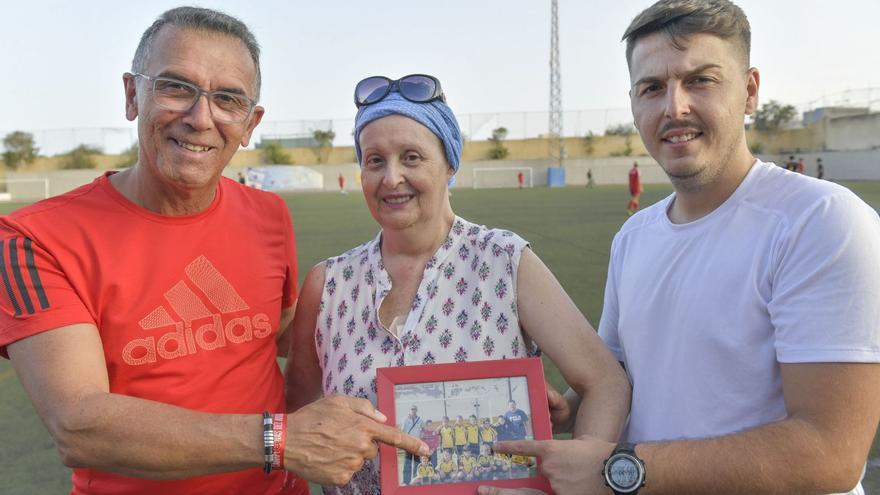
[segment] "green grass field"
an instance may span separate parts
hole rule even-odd
[[[533,249],[551,269],[587,318],[596,326],[600,317],[611,238],[626,219],[625,209],[628,196],[624,186],[605,186],[592,189],[581,188],[545,189],[455,190],[452,199],[453,207],[457,214],[477,223],[513,230],[531,242]],[[0,434],[4,446],[0,450],[0,477],[5,494],[60,494],[69,492],[69,472],[60,464],[52,442],[23,392],[8,361],[0,359]],[[342,195],[317,193],[284,196],[294,219],[301,279],[313,264],[372,238],[378,229],[359,194]],[[846,184],[876,209],[880,207],[880,181]],[[670,193],[670,187],[648,186],[643,196],[643,206],[653,203]],[[880,488],[880,469],[871,469],[865,485],[868,494]],[[557,371],[548,366],[548,378],[557,388],[564,385]],[[0,204],[0,213],[5,213],[22,205]],[[880,456],[876,441],[871,453],[872,459]]]

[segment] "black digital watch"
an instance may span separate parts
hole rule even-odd
[[[645,463],[635,455],[635,444],[629,443],[619,443],[604,464],[603,471],[606,486],[610,487],[615,495],[631,494],[635,495],[646,483],[646,472]]]

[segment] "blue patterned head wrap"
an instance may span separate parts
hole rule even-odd
[[[407,100],[395,91],[390,93],[382,101],[359,108],[355,120],[355,150],[358,163],[362,165],[362,154],[359,141],[360,134],[364,127],[371,122],[384,117],[397,114],[413,119],[426,127],[439,138],[444,148],[446,157],[450,167],[457,173],[460,165],[463,145],[463,141],[458,123],[452,111],[446,103],[439,99],[426,103],[417,103]],[[449,182],[450,187],[454,182],[454,177]]]

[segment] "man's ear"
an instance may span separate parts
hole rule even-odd
[[[133,121],[137,118],[138,114],[137,96],[136,77],[130,73],[123,73],[123,79],[125,95],[125,112],[127,120]]]
[[[745,108],[745,115],[751,115],[758,109],[759,99],[760,74],[757,68],[750,68],[746,74],[746,82],[747,96]]]
[[[252,114],[247,122],[247,128],[245,132],[242,137],[241,146],[243,147],[247,147],[250,141],[252,134],[254,130],[261,121],[264,115],[265,111],[264,107],[256,106],[252,112]]]

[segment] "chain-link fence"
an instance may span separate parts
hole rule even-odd
[[[466,139],[477,141],[489,139],[495,129],[502,127],[508,130],[506,139],[517,139],[540,138],[548,133],[549,113],[545,111],[533,112],[508,112],[461,114],[457,115],[460,127]],[[279,121],[262,122],[258,129],[259,139],[271,139],[286,142],[295,142],[308,139],[315,130],[332,130],[336,134],[334,146],[348,146],[353,145],[354,118],[346,119]],[[590,132],[600,135],[609,127],[632,123],[631,110],[624,108],[563,111],[563,133],[564,137],[583,136]]]
[[[82,144],[98,147],[106,153],[111,154],[121,153],[132,145],[137,139],[136,127],[133,123],[130,127],[116,127],[37,130],[24,130],[32,134],[41,155],[50,156],[67,152]],[[549,113],[545,111],[457,114],[463,134],[467,139],[477,141],[489,139],[494,129],[501,127],[507,128],[507,139],[540,138],[548,133]],[[339,119],[263,121],[258,128],[252,147],[264,140],[281,140],[285,146],[311,146],[314,130],[331,130],[335,132],[334,146],[349,146],[353,144],[354,118]],[[563,112],[563,137],[584,136],[590,132],[601,136],[609,127],[625,126],[633,122],[629,108],[610,108],[606,109],[572,110]],[[870,87],[826,95],[811,101],[794,104],[798,112],[797,122],[803,113],[825,107],[859,108],[867,112],[880,112],[880,87]],[[0,130],[3,136],[15,129]]]
[[[869,88],[854,89],[823,96],[814,100],[799,105],[795,105],[798,109],[805,112],[826,107],[861,108],[871,112],[880,112],[880,87],[867,87]]]

